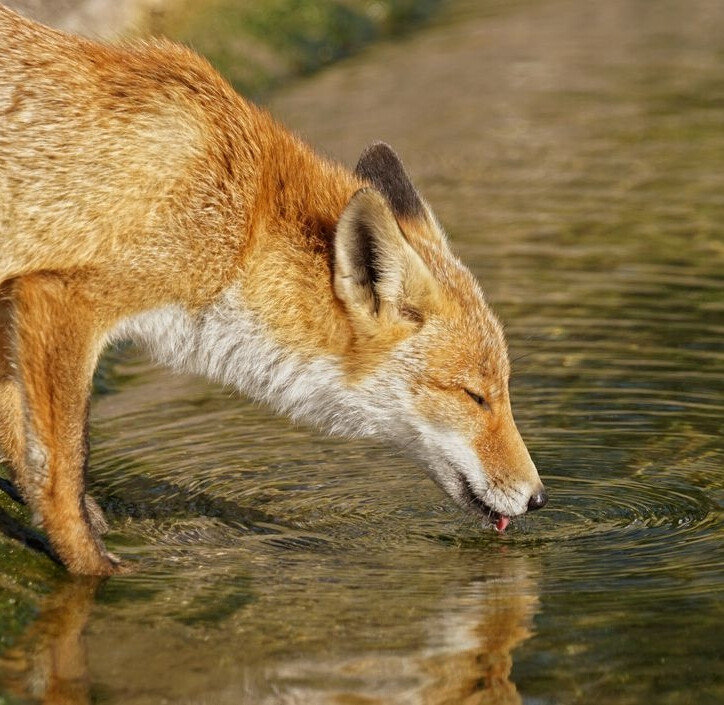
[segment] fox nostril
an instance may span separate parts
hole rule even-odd
[[[548,500],[548,495],[543,487],[540,491],[535,494],[529,499],[528,506],[528,511],[533,511],[541,508],[545,506]]]

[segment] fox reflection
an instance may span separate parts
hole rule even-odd
[[[223,648],[231,655],[225,668],[200,669],[190,680],[184,702],[188,705],[295,705],[353,703],[380,705],[416,703],[422,705],[518,705],[523,702],[511,677],[514,649],[531,637],[531,622],[538,608],[538,588],[535,567],[527,557],[506,557],[488,562],[487,576],[449,592],[440,605],[436,616],[423,625],[424,642],[412,654],[365,653],[346,659],[322,656],[308,659],[267,661],[252,666],[246,660],[245,646],[232,636]],[[14,647],[0,656],[0,676],[6,693],[21,701],[49,705],[86,705],[92,702],[86,639],[91,638],[90,650],[97,652],[99,673],[104,674],[104,641],[84,636],[98,584],[96,578],[67,580],[41,605],[40,613]],[[105,674],[104,683],[118,694],[112,702],[136,701],[123,673]],[[178,664],[191,661],[202,647],[191,630],[184,640],[189,653],[177,653]],[[160,687],[175,675],[161,672],[156,677]],[[147,672],[154,663],[138,663],[138,672]],[[117,656],[107,653],[115,671],[119,670]]]

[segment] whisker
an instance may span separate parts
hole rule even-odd
[[[525,353],[523,353],[512,359],[510,361],[511,366],[518,362],[519,361],[528,357],[532,355],[534,351],[529,351]]]
[[[422,433],[417,432],[410,441],[399,448],[399,452],[403,452],[407,450],[411,446],[422,438]]]

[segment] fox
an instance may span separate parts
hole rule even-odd
[[[383,141],[366,147],[353,171],[317,153],[260,107],[240,96],[201,56],[166,38],[107,45],[43,26],[0,5],[0,454],[10,473],[9,485],[47,536],[54,555],[71,573],[106,576],[129,569],[102,541],[107,525],[100,506],[86,490],[89,452],[89,413],[94,371],[104,348],[121,340],[133,341],[157,363],[226,385],[284,415],[337,436],[372,439],[395,449],[420,466],[441,489],[485,525],[504,531],[512,518],[545,506],[548,496],[512,415],[509,388],[510,365],[503,328],[486,301],[478,281],[453,252],[441,224],[413,184],[399,156]]]

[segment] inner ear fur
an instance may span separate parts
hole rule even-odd
[[[367,187],[356,192],[340,218],[335,236],[334,289],[350,313],[380,322],[406,321],[416,323],[422,322],[425,316],[435,305],[437,286],[428,267],[405,238],[385,196],[374,188]]]

